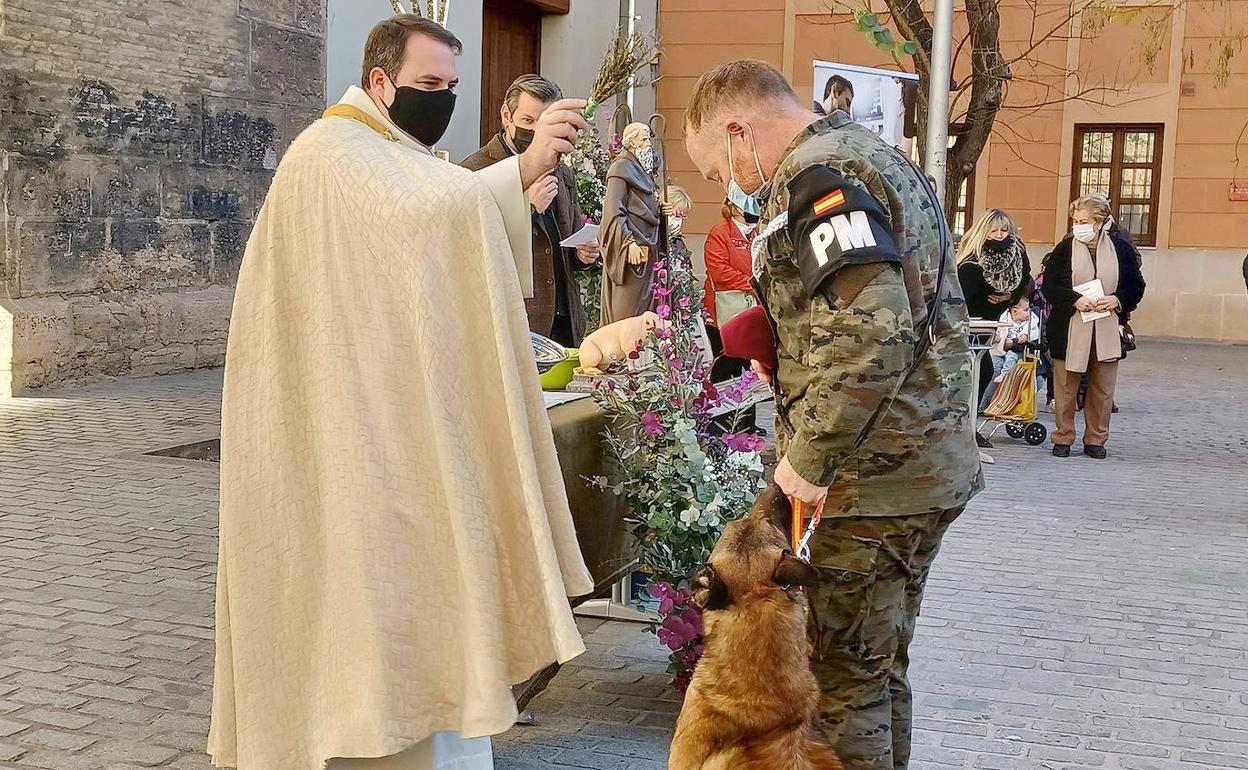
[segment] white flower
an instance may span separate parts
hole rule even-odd
[[[697,523],[700,517],[699,511],[693,507],[688,507],[680,515],[680,521],[687,527],[692,527]]]

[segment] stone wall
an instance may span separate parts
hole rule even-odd
[[[167,0],[0,0],[0,273],[0,395],[91,376],[159,373],[222,364],[232,292],[247,236],[283,148],[323,109],[325,0],[232,0],[214,3]]]

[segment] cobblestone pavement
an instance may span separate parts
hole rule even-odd
[[[1239,402],[1248,384],[1248,348],[1147,342],[1123,367],[1109,461],[1055,460],[1044,449],[1000,436],[988,474],[991,486],[951,531],[932,582],[916,644],[913,680],[918,692],[915,768],[1169,770],[1248,767],[1248,418]],[[75,770],[147,767],[203,768],[212,660],[211,615],[215,541],[215,466],[195,461],[145,457],[140,453],[214,436],[221,375],[209,373],[117,382],[0,403],[0,767]],[[499,770],[661,768],[679,700],[666,688],[665,660],[654,639],[637,625],[585,621],[589,653],[568,667],[534,704],[538,725],[514,730],[496,741]]]

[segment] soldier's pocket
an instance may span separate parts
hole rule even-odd
[[[840,657],[848,653],[859,657],[867,653],[866,631],[871,621],[871,608],[881,543],[875,540],[832,529],[828,532],[820,532],[812,547],[812,561],[824,578],[810,596],[814,615],[813,619],[818,625],[819,652],[824,656]],[[833,519],[823,526],[836,526]]]

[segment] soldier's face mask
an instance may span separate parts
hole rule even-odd
[[[760,180],[759,185],[754,194],[746,193],[735,179],[731,134],[726,132],[728,161],[730,178],[727,189],[727,195],[730,201],[742,211],[747,222],[757,222],[761,212],[759,194],[766,184],[766,178],[762,170],[756,149],[752,146],[754,161]]]

